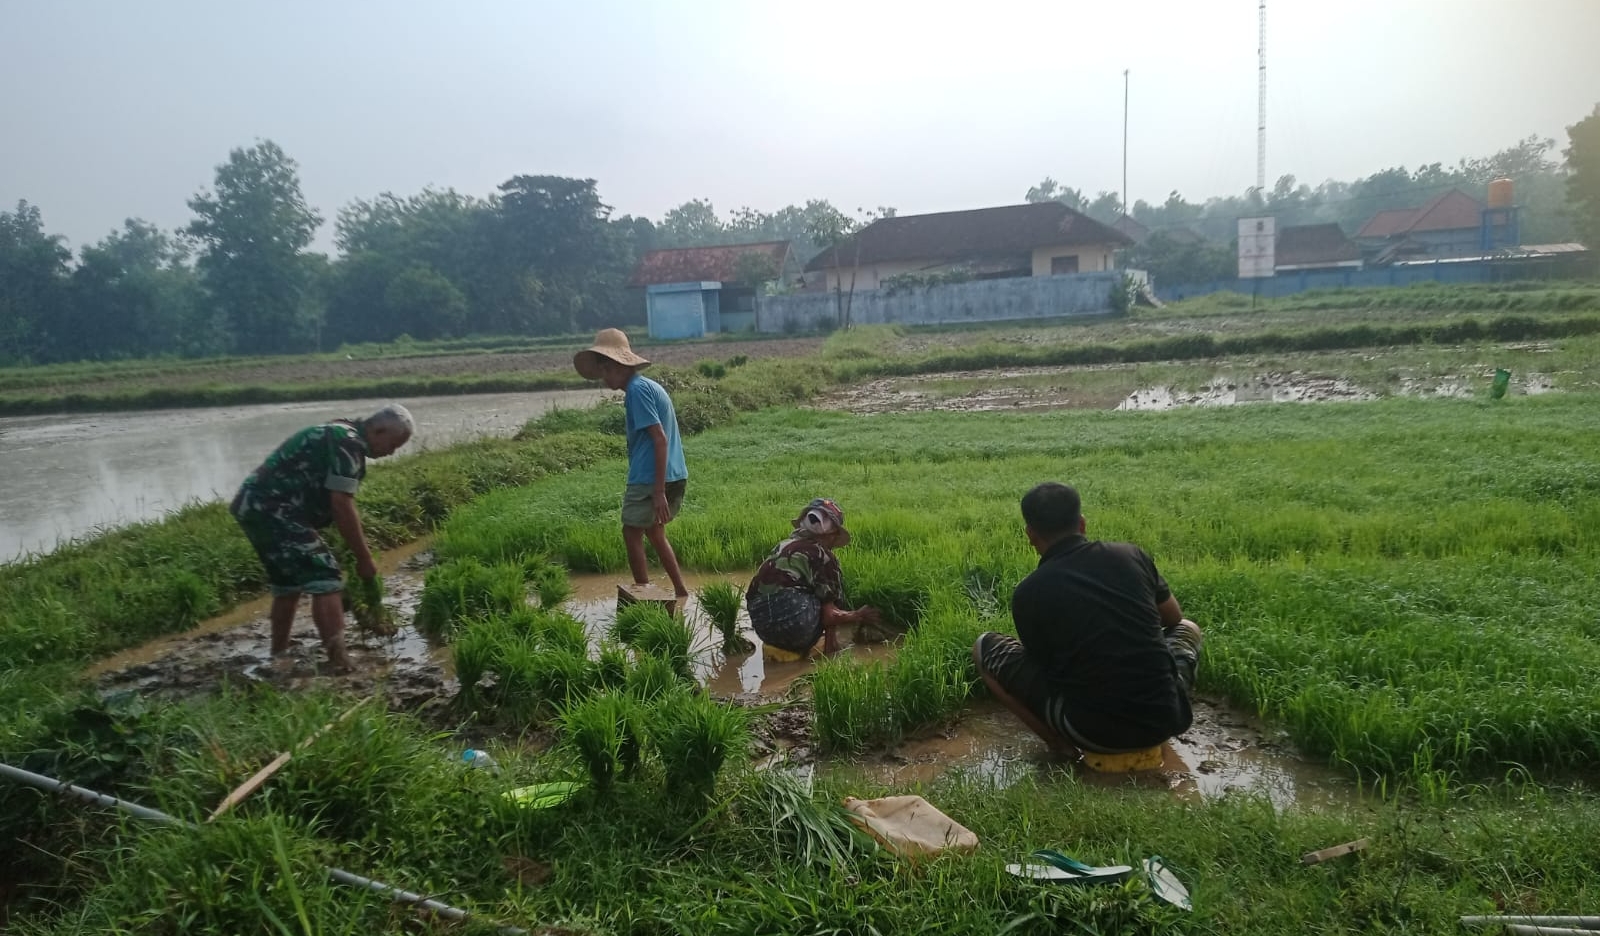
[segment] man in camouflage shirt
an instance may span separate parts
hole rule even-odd
[[[246,478],[229,508],[264,565],[273,595],[271,611],[271,652],[275,657],[287,651],[294,616],[301,593],[311,594],[313,619],[334,670],[345,673],[352,668],[343,640],[342,578],[339,564],[317,530],[334,523],[356,558],[358,576],[371,580],[377,573],[354,503],[369,458],[383,458],[407,443],[414,430],[413,418],[404,407],[391,404],[364,420],[341,420],[307,428],[289,438]]]
[[[791,523],[794,534],[777,545],[755,574],[744,598],[753,628],[765,644],[793,653],[808,654],[821,638],[824,653],[833,654],[841,649],[837,635],[838,627],[845,624],[878,624],[881,613],[871,606],[852,611],[845,610],[841,567],[833,551],[851,542],[842,510],[832,499],[818,498],[811,501]]]

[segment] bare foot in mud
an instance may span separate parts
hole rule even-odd
[[[344,676],[352,674],[356,669],[353,663],[346,657],[342,661],[330,659],[318,666],[318,675],[337,676]]]

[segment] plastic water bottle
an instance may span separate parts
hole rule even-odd
[[[500,773],[500,767],[488,752],[478,749],[469,749],[464,751],[461,756],[462,761],[468,765],[477,768],[486,769],[497,775]]]

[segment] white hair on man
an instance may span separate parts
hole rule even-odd
[[[414,418],[407,408],[400,404],[396,403],[386,405],[371,415],[366,421],[369,425],[388,427],[398,431],[408,438],[414,434],[415,428]]]

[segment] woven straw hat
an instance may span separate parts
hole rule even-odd
[[[627,337],[621,329],[607,328],[598,332],[592,346],[575,354],[573,361],[576,370],[584,379],[595,380],[600,378],[601,356],[628,367],[642,367],[652,363],[632,351]]]

